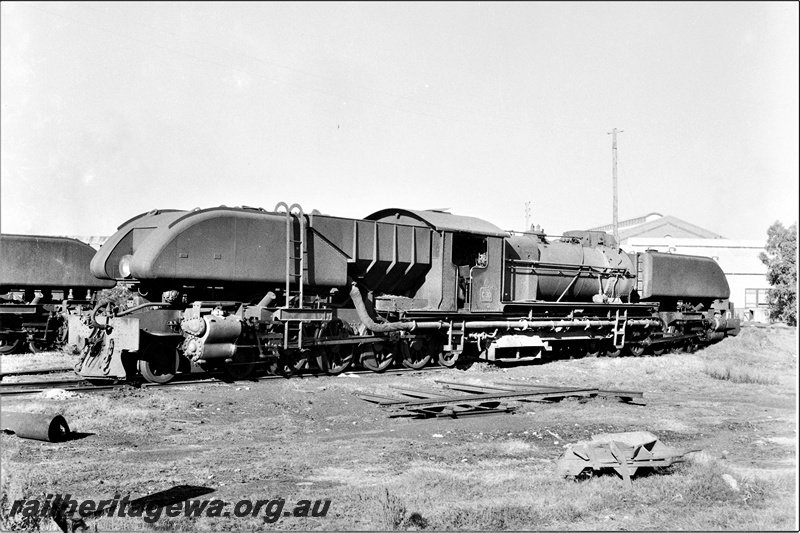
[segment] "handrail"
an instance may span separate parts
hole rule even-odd
[[[284,202],[279,202],[274,209],[276,213],[281,208],[285,209],[286,227],[286,269],[285,302],[284,308],[290,308],[290,292],[291,278],[297,275],[299,288],[297,308],[303,309],[305,276],[305,255],[306,251],[305,244],[305,217],[302,207],[296,203],[290,206]],[[292,219],[296,214],[300,227],[300,236],[299,240],[292,239],[293,227]],[[297,347],[301,347],[303,343],[303,321],[299,320],[298,327]],[[290,332],[288,320],[284,328],[284,350],[288,349]],[[299,258],[299,270],[297,274],[292,274],[293,262]],[[294,243],[300,244],[299,256],[293,256]]]

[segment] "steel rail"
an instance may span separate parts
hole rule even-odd
[[[88,383],[85,379],[75,380],[45,381],[6,383],[0,383],[0,396],[8,396],[39,393],[55,389],[62,389],[69,392],[101,392],[113,390],[127,386],[145,389],[180,386],[188,386],[218,384],[228,384],[226,385],[253,383],[271,380],[299,378],[318,378],[335,377],[343,374],[331,375],[322,372],[302,372],[288,377],[281,375],[267,375],[250,378],[232,379],[227,379],[216,377],[200,378],[209,374],[195,374],[199,379],[191,379],[192,374],[188,374],[163,384],[144,382],[135,382],[113,383],[106,385],[86,385],[69,387],[69,385]],[[444,367],[430,367],[419,369],[397,368],[378,373],[368,370],[357,370],[348,373],[359,375],[371,375],[404,374],[448,370]]]
[[[63,388],[63,386],[67,386],[79,384],[84,384],[88,382],[86,379],[72,379],[68,380],[56,380],[12,382],[0,383],[0,391],[12,388],[35,388],[39,387],[52,388]]]
[[[0,380],[6,377],[29,375],[34,375],[55,373],[66,372],[74,372],[74,367],[66,367],[60,368],[37,369],[17,371],[5,372],[0,373]]]

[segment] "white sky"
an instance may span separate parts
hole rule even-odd
[[[151,209],[251,205],[271,209],[281,200],[332,215],[361,218],[382,208],[450,208],[452,213],[483,218],[505,229],[523,229],[526,201],[531,203],[531,221],[553,234],[612,222],[611,130],[618,127],[619,220],[655,211],[672,215],[730,238],[766,240],[766,230],[776,219],[790,225],[798,214],[798,2],[576,3],[405,3],[5,2],[0,3],[1,75],[0,229],[7,233],[109,235],[126,219]]]

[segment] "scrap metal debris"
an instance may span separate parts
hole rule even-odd
[[[568,479],[577,479],[605,469],[612,469],[623,478],[628,486],[632,486],[631,478],[642,468],[650,468],[665,467],[684,460],[683,456],[690,451],[682,451],[671,448],[662,443],[655,434],[647,432],[627,432],[618,433],[594,435],[590,441],[581,441],[568,447],[564,453],[557,461],[557,472]]]
[[[482,415],[514,412],[518,406],[514,402],[550,402],[559,401],[567,397],[591,398],[596,396],[614,398],[630,403],[635,399],[642,398],[643,393],[634,391],[617,391],[580,387],[557,387],[519,383],[495,383],[491,385],[462,383],[434,380],[438,384],[448,389],[469,393],[460,395],[445,394],[444,391],[428,391],[396,386],[391,387],[406,398],[402,398],[366,393],[355,393],[358,398],[377,404],[390,412],[389,417],[411,416],[416,417],[457,417],[471,415]],[[643,405],[641,402],[633,405]]]

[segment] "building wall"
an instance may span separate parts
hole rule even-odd
[[[711,257],[717,261],[725,274],[731,290],[730,299],[735,304],[737,316],[745,320],[753,320],[766,323],[769,319],[766,296],[766,292],[770,287],[766,279],[767,267],[759,259],[759,253],[763,251],[765,242],[750,240],[712,239],[694,239],[663,237],[633,237],[622,241],[621,248],[629,252],[639,252],[652,249],[662,252]]]
[[[66,236],[75,239],[90,245],[97,250],[101,247],[104,242],[110,237],[106,236],[84,236]]]

